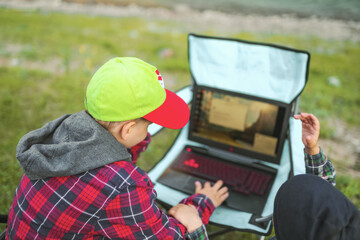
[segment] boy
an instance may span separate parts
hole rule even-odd
[[[197,193],[182,201],[184,205],[180,205],[170,211],[174,217],[168,216],[158,208],[152,182],[144,171],[133,164],[128,149],[135,155],[145,146],[142,142],[147,135],[147,128],[152,122],[166,127],[176,129],[183,127],[189,120],[189,109],[186,103],[175,94],[164,88],[163,79],[156,68],[136,58],[114,58],[105,63],[94,75],[87,88],[85,103],[86,111],[63,116],[24,136],[20,141],[17,148],[17,158],[25,173],[17,189],[13,203],[9,211],[6,239],[181,239],[187,234],[192,238],[205,233],[204,224],[207,224],[214,208],[220,205],[228,196],[227,188],[219,180],[212,188],[208,183],[203,187],[197,185]]]

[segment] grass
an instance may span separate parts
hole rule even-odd
[[[187,56],[187,32],[182,32],[179,24],[161,21],[147,21],[137,18],[125,18],[95,17],[79,15],[69,15],[36,11],[19,11],[0,8],[0,63],[0,106],[0,167],[2,171],[0,178],[0,214],[6,214],[11,203],[15,189],[22,175],[22,171],[15,158],[17,141],[26,133],[40,127],[47,122],[67,113],[82,111],[85,88],[95,70],[108,59],[114,56],[136,56],[157,66],[165,79],[165,85],[173,91],[190,83]],[[359,126],[360,104],[358,77],[360,73],[360,43],[336,41],[327,41],[309,36],[288,36],[265,34],[240,33],[226,36],[241,39],[273,43],[306,50],[312,54],[309,81],[302,95],[300,108],[304,111],[315,113],[323,124],[321,136],[330,138],[333,133],[333,126],[325,125],[330,118],[340,118],[350,125]],[[146,170],[150,169],[165,152],[177,132],[170,130],[166,130],[155,137],[154,141],[138,163]],[[337,187],[360,208],[359,184],[357,179],[346,176],[338,176]],[[234,232],[224,236],[228,238],[255,239],[251,234]],[[328,83],[328,78],[335,75],[340,81],[340,87],[336,87]],[[164,49],[173,50],[173,55],[165,57],[161,54]],[[173,29],[180,29],[174,33]]]

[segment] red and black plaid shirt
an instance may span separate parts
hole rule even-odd
[[[156,202],[156,194],[151,181],[145,172],[131,163],[124,161],[119,161],[101,168],[92,170],[75,176],[49,178],[31,181],[24,175],[17,190],[15,198],[9,212],[7,238],[14,239],[139,239],[182,239],[186,230],[177,220],[165,214],[158,206]],[[205,195],[193,195],[182,202],[196,205],[205,225],[214,209],[213,205]]]
[[[35,180],[31,180],[24,175],[17,189],[13,203],[9,211],[8,224],[6,239],[145,239],[182,239],[186,231],[185,227],[172,217],[166,215],[158,206],[156,202],[156,194],[151,181],[146,172],[129,162],[125,161],[118,161],[100,168],[88,171],[78,175]],[[183,200],[182,203],[195,205],[204,223],[207,224],[215,206],[205,195],[197,194]],[[146,144],[142,144],[135,152],[132,148],[133,160],[137,158],[139,152],[144,151],[150,140],[149,135]]]

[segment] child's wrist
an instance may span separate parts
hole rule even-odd
[[[187,232],[191,233],[193,232],[202,226],[203,224],[200,218],[198,218],[193,220],[187,225],[189,226],[185,226],[187,230]]]
[[[316,146],[312,147],[306,147],[305,145],[305,152],[310,155],[315,155],[319,153],[320,151],[319,145],[317,143]]]

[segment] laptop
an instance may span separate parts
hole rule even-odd
[[[229,188],[229,196],[224,204],[230,208],[254,214],[261,215],[276,176],[277,170],[265,164],[266,162],[279,164],[287,131],[290,114],[290,105],[267,99],[199,85],[195,85],[193,91],[193,98],[191,106],[189,133],[188,137],[192,144],[187,144],[157,181],[162,184],[188,194],[193,194],[195,190],[195,181],[199,181],[203,184],[207,181],[214,183],[219,179],[223,180],[225,185]]]

